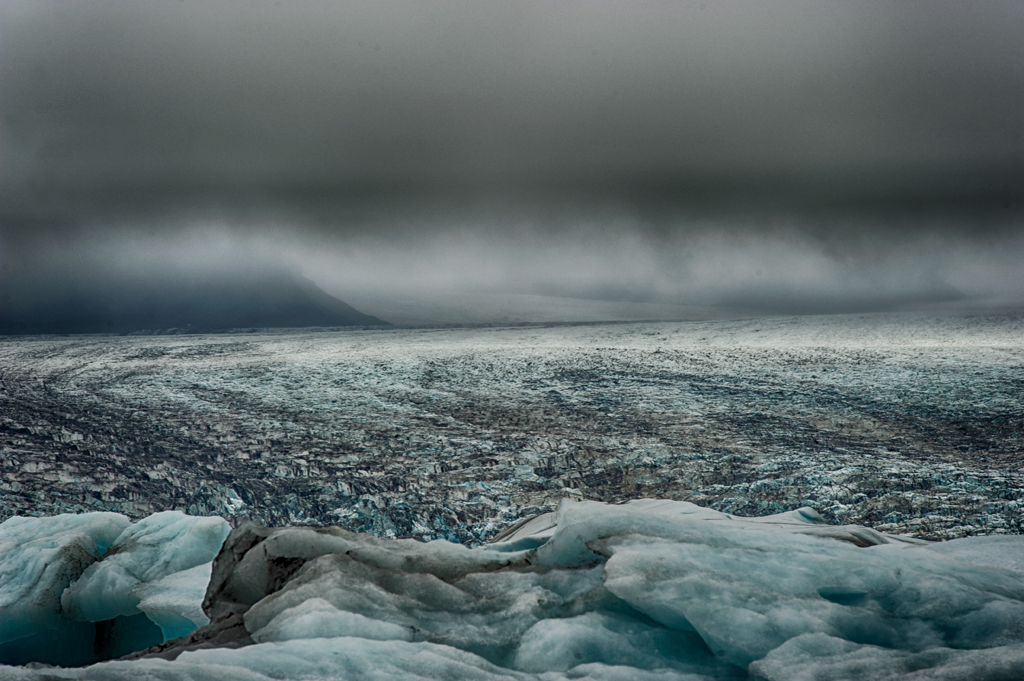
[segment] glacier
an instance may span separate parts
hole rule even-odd
[[[0,679],[240,679],[599,679],[702,680],[719,679],[976,679],[990,681],[1024,678],[1024,540],[1020,536],[976,537],[933,543],[855,525],[829,525],[811,508],[749,519],[680,501],[641,499],[618,505],[564,500],[556,511],[529,518],[498,534],[491,543],[473,548],[443,540],[385,539],[333,527],[264,527],[245,521],[229,532],[225,520],[162,512],[133,524],[113,513],[10,520],[0,525],[0,618],[5,646],[100,617],[109,623],[142,616],[159,628],[159,640],[149,648],[86,666],[0,665]]]
[[[617,503],[640,497],[680,499],[742,516],[761,516],[810,505],[832,524],[858,524],[939,541],[975,535],[1024,534],[1024,473],[1020,465],[1024,426],[1020,386],[1024,383],[1024,316],[1008,314],[961,315],[909,314],[783,317],[709,322],[328,332],[290,331],[195,336],[10,338],[0,344],[0,522],[12,516],[112,511],[137,520],[167,508],[269,525],[331,525],[386,536],[482,543],[518,519],[553,510],[564,496]]]

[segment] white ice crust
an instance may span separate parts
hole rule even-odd
[[[865,528],[827,526],[810,508],[764,518],[743,519],[680,502],[642,500],[619,506],[589,502],[563,503],[555,514],[538,518],[505,534],[499,543],[472,549],[442,541],[384,540],[334,529],[286,528],[268,530],[241,548],[229,572],[218,567],[244,528],[229,537],[214,571],[207,602],[212,616],[240,616],[254,644],[235,649],[187,650],[173,660],[147,659],[102,663],[85,668],[33,670],[0,666],[0,679],[36,679],[40,673],[67,679],[389,679],[646,679],[700,681],[751,676],[772,681],[812,679],[1024,679],[1024,572],[1009,568],[1024,547],[1021,537],[975,540],[947,547],[885,535]],[[136,607],[159,598],[147,592]]]
[[[927,550],[936,552],[950,558],[977,565],[1005,568],[1024,572],[1024,543],[1018,535],[993,535],[968,537],[930,544],[924,547]]]

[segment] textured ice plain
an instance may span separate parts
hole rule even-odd
[[[186,634],[209,621],[200,607],[210,577],[212,563],[231,527],[220,517],[190,517],[176,510],[155,514],[133,524],[123,515],[107,512],[37,518],[13,517],[0,524],[0,663],[45,660],[74,665],[121,655]]]
[[[1024,673],[1024,573],[1000,566],[1024,558],[1024,539],[1006,536],[1002,552],[988,556],[981,537],[958,541],[979,547],[953,560],[936,545],[855,526],[828,526],[811,508],[763,518],[739,518],[682,502],[640,499],[620,506],[564,501],[557,512],[512,529],[498,542],[473,549],[446,541],[386,540],[337,528],[263,528],[246,522],[233,531],[216,559],[203,607],[212,620],[208,626],[137,656],[77,669],[0,667],[2,679],[247,679],[491,679],[549,681],[565,679],[649,679],[699,681],[728,678],[792,679],[967,679],[989,681],[1020,679]]]
[[[813,506],[831,523],[857,523],[931,539],[1021,531],[1024,499],[1024,324],[1020,316],[889,315],[500,328],[260,333],[215,336],[19,338],[0,339],[0,517],[109,509],[136,519],[168,508],[269,524],[331,524],[376,534],[478,543],[517,518],[551,510],[564,495],[613,502],[642,497],[674,498],[750,517]]]

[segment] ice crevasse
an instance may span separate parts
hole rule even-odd
[[[640,500],[621,505],[577,501],[505,531],[491,544],[473,549],[443,541],[385,540],[332,528],[264,528],[245,523],[231,532],[212,567],[201,608],[209,623],[136,656],[74,668],[0,666],[0,679],[435,679],[725,679],[1024,679],[1024,546],[1019,537],[984,537],[933,544],[883,534],[859,526],[829,526],[810,508],[762,518],[738,518],[683,502]],[[188,618],[186,586],[199,580],[185,575],[203,564],[173,557],[190,549],[108,549],[75,579],[44,569],[19,582],[2,566],[0,622],[8,613],[49,628],[48,613],[57,607],[61,617],[132,617],[137,610],[158,624],[163,612]],[[26,553],[0,533],[13,548],[1,560],[24,553],[26,562],[59,545],[89,550],[88,541],[68,539],[88,535],[95,545],[155,547],[162,527],[168,543],[187,535],[166,517],[119,528],[114,514],[82,515],[77,536],[66,515],[43,548]],[[160,626],[166,635],[176,626],[169,617]],[[48,603],[36,612],[18,603]],[[179,515],[177,523],[201,522]]]

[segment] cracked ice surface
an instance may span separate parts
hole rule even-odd
[[[858,523],[932,539],[1021,531],[1024,478],[1019,469],[1024,439],[1024,325],[1017,316],[930,316],[920,314],[502,328],[257,333],[242,335],[148,337],[7,338],[0,342],[0,517],[109,509],[136,518],[167,509],[253,520],[263,524],[331,524],[375,534],[480,543],[509,521],[551,509],[564,496],[613,502],[646,496],[687,500],[740,515],[763,515],[812,505],[832,523]]]

